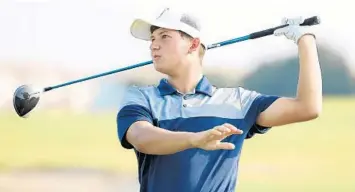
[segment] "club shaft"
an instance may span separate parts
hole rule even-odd
[[[211,49],[227,45],[232,44],[238,42],[245,41],[250,39],[250,35],[245,35],[247,36],[244,36],[228,40],[213,44],[212,44],[208,46],[207,47],[208,50]]]
[[[288,25],[281,25],[279,26],[259,31],[243,36],[212,44],[207,46],[207,50],[220,47],[227,45],[252,39],[255,39],[271,35],[273,34],[275,30],[284,27]],[[45,87],[43,91],[45,92],[48,91],[62,87],[81,82],[105,76],[119,72],[144,66],[150,64],[154,63],[151,59],[150,61],[147,61],[139,63],[129,66],[110,71],[95,75],[79,79],[61,84],[55,85],[56,86]],[[304,20],[304,22],[300,25],[305,26],[316,25],[320,23],[320,18],[316,16],[314,16]]]
[[[95,75],[94,75],[87,77],[83,78],[68,82],[61,84],[60,84],[53,86],[44,88],[44,92],[55,89],[66,86],[77,83],[89,80],[116,73],[127,70],[135,68],[144,66],[152,63],[152,60],[149,61],[138,63],[137,64],[125,67],[110,71]]]

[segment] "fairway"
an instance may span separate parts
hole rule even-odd
[[[335,191],[348,192],[355,191],[355,114],[353,110],[355,105],[355,99],[343,98],[328,98],[324,100],[323,112],[320,118],[313,121],[280,127],[276,127],[264,135],[258,135],[244,143],[240,164],[239,181],[239,192],[252,192],[256,191],[273,192],[297,192],[301,191],[305,192],[318,191],[326,192]],[[122,149],[117,139],[115,123],[116,112],[79,115],[67,112],[49,111],[43,112],[44,108],[36,111],[27,119],[22,119],[16,116],[14,112],[1,113],[0,120],[0,172],[20,168],[36,168],[41,169],[58,168],[89,168],[120,173],[130,173],[134,175],[137,171],[136,160],[133,152]]]

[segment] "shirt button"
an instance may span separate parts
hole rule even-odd
[[[183,107],[187,107],[187,104],[183,104]]]
[[[183,95],[183,99],[187,100],[188,98],[189,97],[185,95],[184,97]]]

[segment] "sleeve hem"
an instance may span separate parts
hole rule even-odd
[[[132,144],[127,141],[126,136],[127,132],[131,125],[138,121],[146,121],[150,123],[152,123],[152,121],[148,118],[144,117],[140,117],[138,118],[137,118],[126,123],[125,122],[125,127],[123,128],[122,129],[120,136],[121,146],[125,148],[126,149],[132,149],[134,148]]]
[[[261,113],[264,111],[273,103],[278,99],[281,97],[277,96],[267,96],[259,95],[255,100],[253,104],[255,107],[253,108],[256,108],[255,114],[254,123],[253,122],[251,128],[248,132],[246,139],[252,138],[255,134],[264,134],[269,131],[272,127],[267,127],[256,124],[256,120],[260,114]]]
[[[126,139],[126,135],[127,131],[131,126],[134,123],[138,121],[146,121],[153,124],[153,118],[150,110],[149,110],[145,107],[138,105],[128,105],[121,109],[116,118],[118,138],[121,143],[122,147],[126,148],[127,149],[132,149],[133,147]]]

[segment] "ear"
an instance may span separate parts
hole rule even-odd
[[[200,39],[196,38],[193,38],[191,41],[191,45],[189,51],[189,53],[193,53],[192,52],[197,50],[198,48],[200,43]]]

